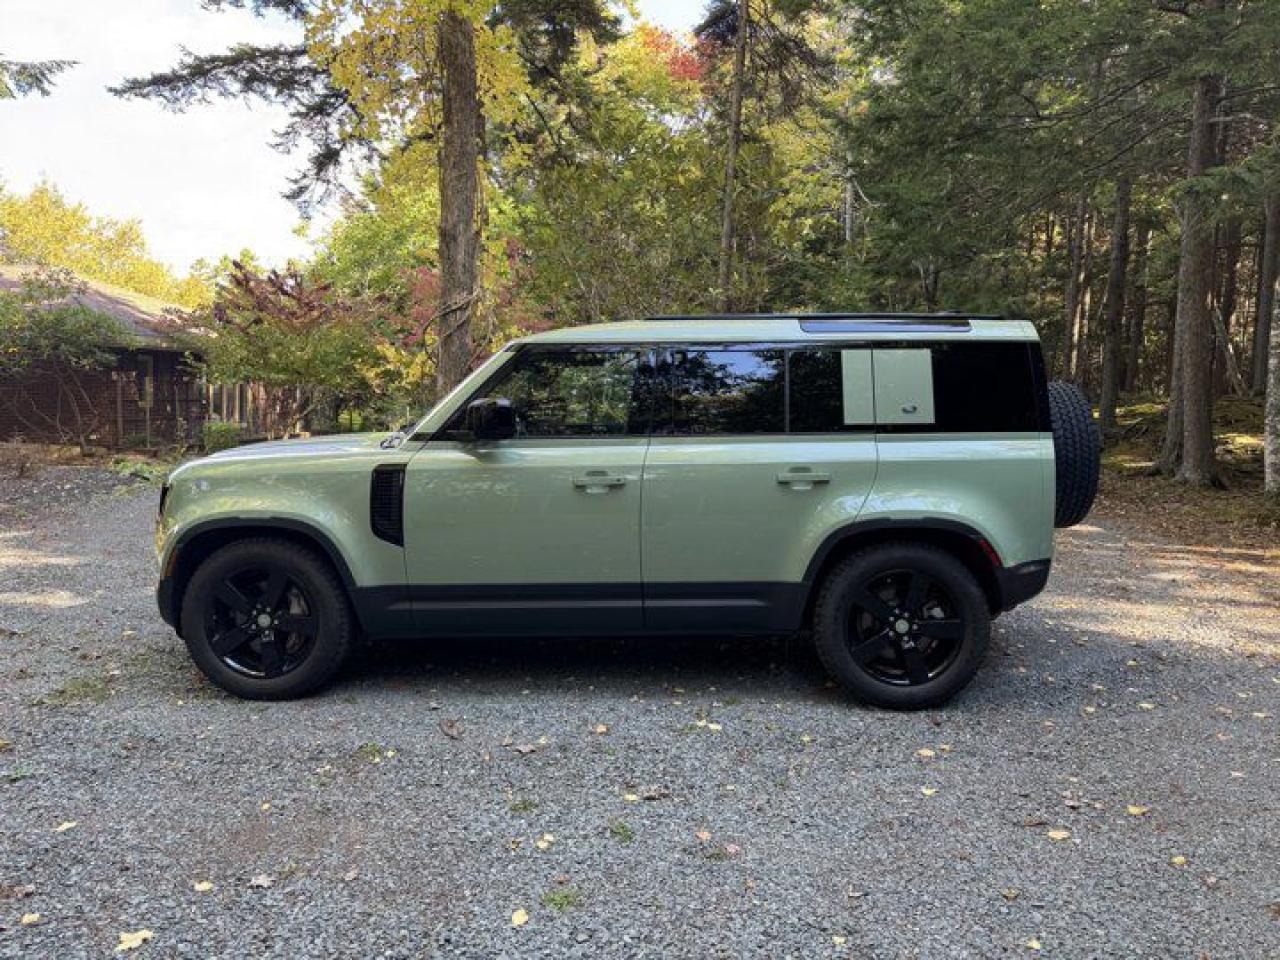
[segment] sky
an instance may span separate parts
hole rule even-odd
[[[22,193],[44,179],[98,216],[141,220],[152,254],[182,274],[197,258],[215,259],[250,246],[264,262],[275,265],[308,254],[309,242],[297,234],[297,209],[282,197],[289,175],[300,169],[306,153],[286,156],[271,149],[272,131],[282,126],[283,111],[259,104],[217,101],[176,114],[156,102],[118,99],[106,91],[124,77],[143,75],[173,66],[183,46],[197,53],[217,52],[236,42],[287,42],[296,36],[296,28],[279,18],[259,19],[244,11],[206,12],[197,0],[0,0],[0,56],[10,60],[72,59],[79,65],[60,76],[52,96],[0,102],[0,186]],[[704,4],[700,1],[640,0],[641,17],[674,30],[689,30]]]

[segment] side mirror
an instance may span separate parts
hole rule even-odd
[[[516,433],[516,421],[515,412],[509,398],[484,398],[473,401],[468,405],[466,415],[466,426],[476,440],[501,440],[513,438]]]

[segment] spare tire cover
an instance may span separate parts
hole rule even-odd
[[[1073,526],[1085,518],[1095,500],[1100,476],[1101,438],[1086,395],[1077,385],[1056,381],[1048,384],[1048,395],[1055,454],[1056,480],[1055,527],[1061,528]]]

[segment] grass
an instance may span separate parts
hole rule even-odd
[[[538,806],[536,802],[529,798],[525,797],[513,797],[508,804],[508,808],[511,813],[519,814],[530,813],[536,810]]]
[[[562,913],[580,906],[583,901],[582,894],[574,887],[564,887],[546,892],[541,898],[542,905],[558,912]]]
[[[624,821],[619,820],[609,824],[609,832],[612,837],[622,843],[627,844],[634,842],[636,834],[634,830],[629,824]]]
[[[105,678],[93,676],[71,678],[41,699],[45,705],[60,707],[76,704],[91,703],[102,703],[111,696],[111,686]]]

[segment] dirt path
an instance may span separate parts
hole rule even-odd
[[[123,931],[154,931],[137,956],[736,956],[943,957],[1039,955],[1220,958],[1275,955],[1280,919],[1280,558],[1257,549],[1205,549],[1149,538],[1131,521],[1081,526],[1063,536],[1050,592],[1000,621],[990,660],[974,686],[946,710],[903,716],[861,708],[837,698],[801,644],[704,641],[465,643],[377,649],[327,694],[301,703],[258,705],[228,699],[201,680],[153,609],[150,538],[154,499],[132,491],[0,523],[0,958],[109,956]],[[459,740],[441,733],[442,719],[459,722]]]

